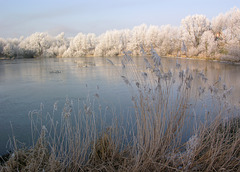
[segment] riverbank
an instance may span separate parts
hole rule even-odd
[[[146,143],[142,143],[140,137],[133,139],[133,143],[128,143],[123,147],[122,143],[125,137],[120,137],[112,130],[107,129],[97,136],[97,140],[91,140],[87,145],[77,142],[80,138],[76,137],[72,138],[73,135],[66,137],[69,144],[73,143],[71,150],[65,150],[53,151],[59,146],[61,146],[61,142],[55,143],[58,145],[52,145],[47,132],[46,128],[42,127],[41,133],[36,143],[31,148],[17,149],[12,153],[2,157],[0,168],[0,172],[11,171],[98,171],[160,171],[217,171],[221,170],[234,171],[238,171],[240,167],[240,131],[240,118],[234,118],[227,121],[222,122],[218,119],[207,127],[203,126],[186,142],[180,145],[176,144],[175,138],[172,132],[168,133],[162,137],[148,138]],[[176,122],[173,118],[172,125]],[[142,130],[145,134],[148,130]],[[115,126],[111,126],[110,128],[116,128]],[[140,134],[145,137],[148,135]],[[153,143],[158,140],[158,143]]]
[[[223,63],[228,63],[233,64],[240,65],[240,61],[239,57],[229,56],[223,55],[225,56],[209,57],[199,57],[195,56],[191,57],[186,56],[182,56],[166,55],[168,56],[164,56],[162,57],[169,58],[176,58],[185,59],[202,60],[211,61],[215,61]],[[5,57],[0,57],[0,60],[9,60],[20,59],[24,59],[24,57],[17,58],[11,57],[13,58]],[[97,57],[92,55],[86,55],[88,56],[84,56],[87,57]],[[125,55],[123,54],[119,55],[115,57],[121,57]],[[56,57],[52,57],[55,58],[63,58],[62,56],[58,56]],[[111,60],[111,57],[106,56],[106,58],[110,58]],[[38,58],[45,58],[43,57],[35,57]],[[152,56],[150,55],[146,55],[150,57]],[[49,56],[48,58],[50,58]],[[26,59],[28,59],[27,57]]]
[[[11,58],[1,57],[0,56],[0,60],[9,60]]]

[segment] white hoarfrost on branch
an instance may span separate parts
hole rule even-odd
[[[93,56],[100,57],[120,56],[129,51],[133,56],[146,55],[151,55],[151,51],[152,47],[160,56],[181,56],[211,58],[225,58],[223,60],[240,61],[240,11],[238,8],[234,8],[224,14],[220,14],[211,21],[204,15],[194,15],[188,16],[181,20],[181,27],[174,27],[170,25],[156,26],[143,24],[132,29],[116,30],[107,31],[99,36],[92,33],[88,34],[79,33],[74,37],[70,38],[66,38],[64,33],[61,33],[55,37],[51,36],[47,33],[35,33],[25,38],[22,37],[18,39],[4,39],[0,38],[0,57],[70,57]],[[160,64],[160,60],[154,57],[155,63]]]

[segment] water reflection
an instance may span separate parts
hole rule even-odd
[[[11,134],[10,120],[14,130],[14,135],[22,141],[26,142],[30,142],[31,138],[26,137],[27,133],[30,133],[28,114],[29,111],[39,108],[41,101],[45,107],[45,112],[51,112],[55,102],[59,100],[59,107],[63,106],[66,97],[76,100],[85,100],[88,96],[93,97],[96,93],[100,96],[102,104],[116,107],[116,111],[123,110],[128,111],[131,106],[131,96],[129,89],[120,77],[122,73],[128,73],[127,69],[122,70],[121,65],[121,58],[117,57],[111,59],[115,65],[113,66],[106,61],[106,58],[98,57],[84,57],[80,58],[74,58],[60,59],[56,58],[48,59],[22,59],[10,61],[6,60],[0,62],[0,139],[0,154],[4,153],[6,149],[5,147],[8,139]],[[165,72],[171,69],[174,73],[178,74],[176,67],[176,61],[180,63],[183,69],[190,68],[188,69],[195,72],[197,78],[197,73],[202,72],[208,79],[209,84],[216,82],[221,75],[222,83],[226,84],[228,88],[233,87],[233,93],[229,100],[232,104],[239,106],[240,90],[240,77],[237,76],[240,72],[240,67],[237,65],[208,61],[179,59],[173,58],[162,58],[162,65]],[[134,57],[133,59],[140,69],[144,69],[143,59],[139,57]],[[200,79],[194,80],[193,87],[197,88],[205,83]]]

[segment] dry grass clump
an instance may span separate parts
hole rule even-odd
[[[17,145],[14,146],[14,152],[6,163],[0,166],[1,171],[238,171],[240,168],[240,121],[239,112],[227,103],[227,98],[231,90],[224,86],[220,89],[220,79],[212,84],[207,83],[207,78],[202,72],[194,74],[188,69],[182,69],[180,64],[176,63],[176,70],[173,71],[164,69],[161,63],[161,59],[152,48],[152,59],[143,58],[147,69],[143,70],[135,65],[127,51],[122,61],[123,70],[128,69],[129,71],[122,78],[129,88],[132,95],[132,101],[135,112],[134,114],[129,114],[127,118],[127,124],[124,123],[112,112],[112,121],[110,124],[103,120],[107,118],[104,114],[107,110],[94,103],[89,100],[83,103],[83,108],[79,108],[77,113],[74,111],[73,102],[67,99],[62,113],[60,122],[56,122],[57,104],[54,105],[54,109],[52,114],[47,116],[46,120],[42,119],[42,114],[37,113],[37,118],[34,117],[35,113],[30,114],[33,133],[32,138],[38,137],[37,141],[31,148],[25,149],[17,149]],[[194,76],[203,82],[202,86],[194,90],[192,83]],[[211,103],[210,109],[205,108],[205,102],[201,102],[201,96],[207,96]],[[189,140],[182,140],[186,130],[194,130]],[[195,122],[198,115],[205,116],[205,121],[199,121],[194,123],[191,117],[195,115]],[[195,106],[202,107],[202,112],[206,114],[198,114],[194,111]],[[208,121],[210,116],[212,121]],[[196,95],[193,99],[192,94]],[[39,126],[42,128],[38,131]]]
[[[226,122],[223,122],[217,119],[207,128],[198,129],[200,131],[187,142],[187,150],[181,154],[182,158],[182,170],[209,171],[238,171],[240,168],[240,131],[239,118],[237,119],[234,118]]]
[[[34,147],[32,148],[26,148],[16,149],[14,152],[5,163],[1,170],[1,171],[5,172],[20,171],[56,171],[61,170],[62,166],[63,165],[59,162],[55,161],[51,154],[50,154],[45,136],[45,131],[43,130],[36,143]]]

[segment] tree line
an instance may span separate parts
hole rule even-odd
[[[152,47],[160,56],[176,56],[187,57],[206,58],[222,60],[240,61],[240,10],[235,7],[227,12],[219,15],[210,20],[204,15],[193,15],[183,18],[179,27],[175,27],[170,25],[156,26],[152,25],[148,26],[144,24],[137,26],[132,29],[116,30],[107,31],[99,36],[92,33],[87,34],[79,33],[74,37],[66,37],[64,33],[62,33],[56,36],[52,36],[47,33],[35,33],[25,38],[23,37],[11,39],[6,39],[0,38],[0,56],[5,57],[14,58],[53,57],[70,57],[93,56],[117,56],[122,55],[123,51],[131,51],[133,56],[137,56],[141,54],[140,50],[143,48],[148,55]]]

